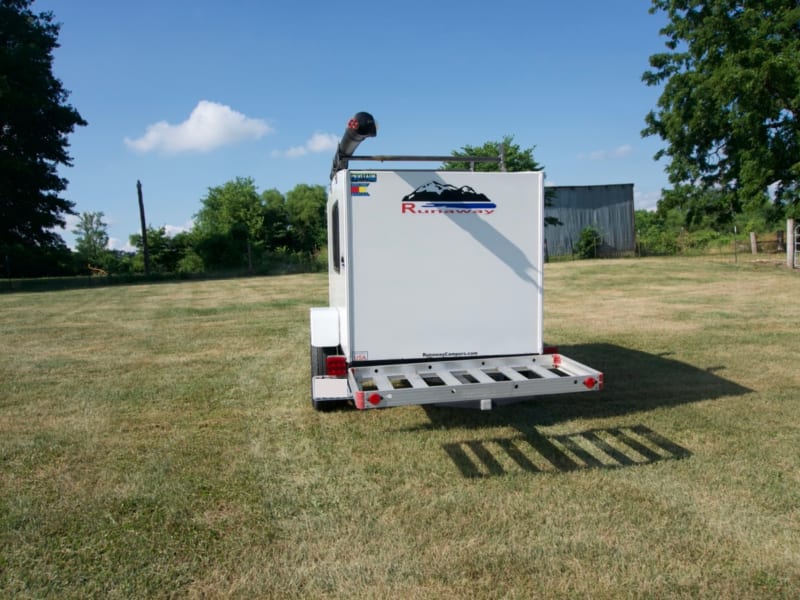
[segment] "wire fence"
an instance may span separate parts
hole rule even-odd
[[[545,257],[548,262],[578,260],[586,258],[639,258],[657,256],[707,257],[712,260],[749,261],[757,261],[781,263],[786,261],[787,249],[787,241],[783,231],[768,234],[730,235],[726,238],[720,233],[720,239],[713,240],[693,239],[687,234],[665,240],[636,238],[634,250],[620,250],[601,240],[583,253],[579,250],[577,242],[569,239],[556,241],[545,240]],[[800,267],[800,232],[796,236],[795,267]]]

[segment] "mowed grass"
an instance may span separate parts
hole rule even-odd
[[[702,259],[648,259],[551,264],[546,267],[545,341],[606,373],[603,393],[540,398],[489,412],[430,407],[408,407],[379,411],[313,412],[308,395],[308,306],[328,304],[325,274],[0,295],[0,597],[473,598],[594,597],[798,598],[800,583],[800,274],[770,265],[715,263]]]

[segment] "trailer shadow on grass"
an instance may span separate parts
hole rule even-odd
[[[501,405],[488,412],[441,406],[425,406],[432,428],[480,428],[496,426],[512,426],[523,429],[532,425],[547,426],[576,419],[600,419],[626,415],[696,402],[746,394],[753,391],[721,376],[725,369],[722,365],[700,368],[672,359],[667,355],[654,355],[609,344],[592,344],[560,348],[564,355],[591,366],[604,373],[604,391],[536,397],[505,406]]]
[[[614,469],[691,457],[690,451],[643,425],[639,424],[631,426],[589,430],[561,435],[545,435],[533,428],[518,436],[500,437],[443,444],[443,449],[464,477],[470,478],[503,475],[513,470],[519,470],[530,473],[565,472],[589,469]]]
[[[605,390],[599,393],[586,393],[534,398],[506,406],[499,406],[490,412],[439,406],[426,406],[425,410],[430,422],[423,429],[486,429],[494,427],[513,427],[521,435],[501,438],[496,437],[444,444],[443,448],[465,477],[478,477],[505,474],[509,467],[529,472],[564,471],[592,468],[619,468],[691,456],[690,451],[641,424],[603,429],[593,429],[565,435],[544,435],[537,428],[578,419],[603,419],[643,413],[655,409],[745,394],[753,391],[719,375],[725,367],[716,365],[703,369],[672,359],[667,355],[654,355],[608,344],[594,344],[560,348],[566,355],[605,373]]]

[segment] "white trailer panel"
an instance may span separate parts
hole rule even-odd
[[[399,170],[342,170],[333,178],[328,208],[331,230],[329,251],[331,264],[330,301],[340,312],[340,340],[348,362],[456,358],[505,354],[538,354],[542,352],[543,175],[539,172],[505,173]]]

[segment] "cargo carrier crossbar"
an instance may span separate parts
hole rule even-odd
[[[601,390],[603,385],[603,374],[561,354],[544,354],[445,361],[436,361],[352,367],[348,372],[348,382],[357,408],[361,409],[423,404],[444,404],[481,401],[481,408],[490,408],[492,399],[526,398],[531,396]]]

